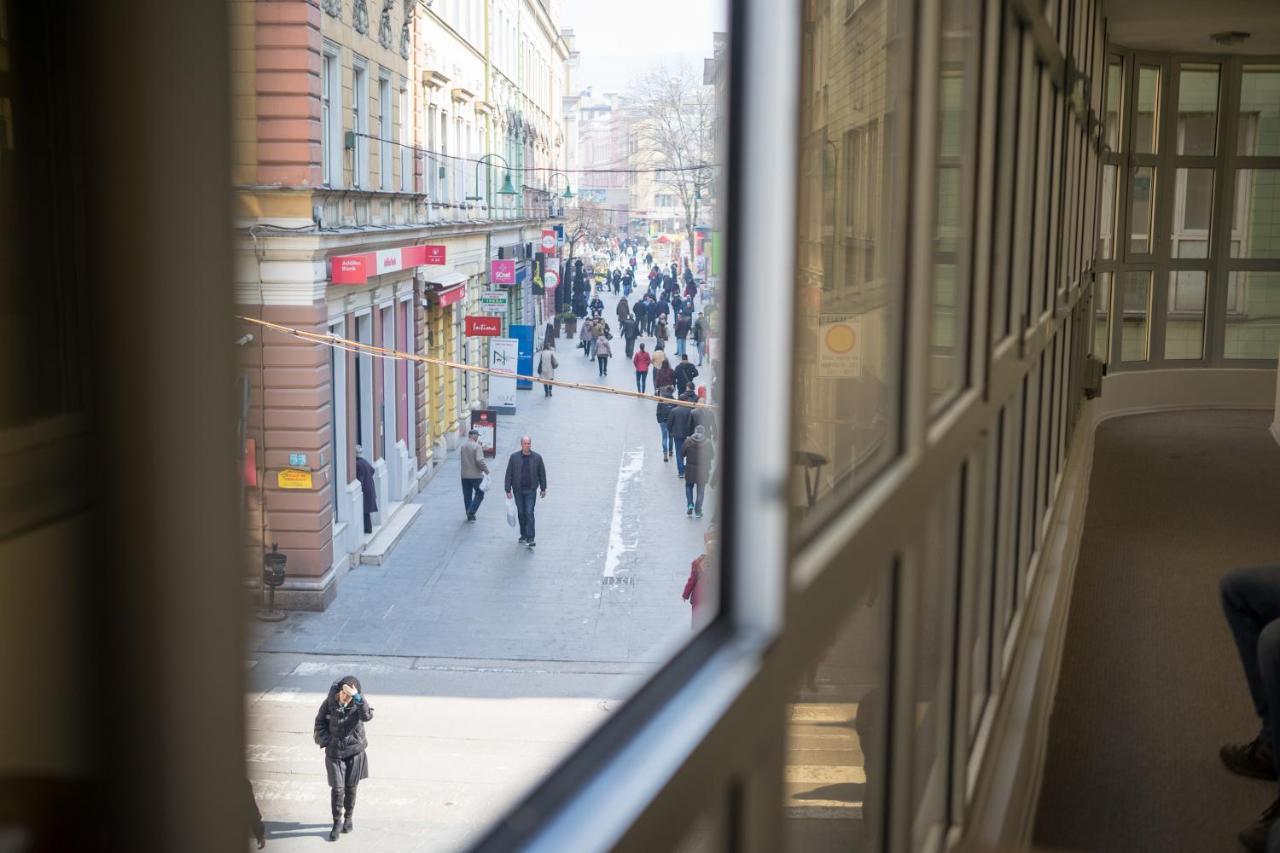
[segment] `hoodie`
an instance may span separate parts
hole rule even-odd
[[[358,679],[353,676],[345,676],[331,684],[328,694],[322,703],[315,719],[313,736],[316,744],[324,749],[328,758],[345,759],[365,751],[368,745],[363,723],[372,720],[373,709],[363,691]],[[343,683],[356,687],[356,697],[344,707],[339,701],[338,696]]]

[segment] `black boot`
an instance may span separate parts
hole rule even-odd
[[[345,811],[345,818],[340,829],[342,833],[350,833],[353,829],[353,823],[352,819],[356,797],[357,786],[350,786],[345,788],[345,797],[344,801]]]
[[[341,827],[343,814],[343,796],[344,792],[342,788],[331,788],[331,812],[333,821],[333,825],[328,837],[329,841],[337,841],[338,839]]]

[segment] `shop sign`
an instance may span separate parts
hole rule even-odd
[[[541,243],[541,248],[544,253],[549,254],[553,254],[557,246],[557,237],[554,229],[550,228],[542,230]]]
[[[464,326],[466,336],[499,336],[502,332],[502,318],[496,316],[478,315],[470,315],[465,317]]]
[[[483,456],[490,458],[496,458],[496,439],[497,413],[492,410],[473,410],[470,415],[470,421],[471,429],[477,430],[480,434],[478,439],[483,449]]]
[[[860,317],[853,314],[820,314],[818,329],[817,364],[819,378],[856,378],[861,376],[860,352],[861,348]]]
[[[491,409],[508,414],[514,414],[516,409],[516,380],[515,375],[518,362],[518,341],[513,338],[495,337],[490,339],[489,356],[489,367],[491,371],[489,385],[489,403]]]
[[[505,260],[495,260],[491,261],[490,280],[492,284],[505,285],[510,285],[515,284],[516,280],[515,275],[515,263],[514,259],[509,259]]]
[[[438,303],[442,308],[462,301],[466,295],[466,287],[463,285],[457,285],[453,287],[445,290],[435,292]]]
[[[330,260],[330,282],[334,284],[366,284],[370,276],[399,271],[425,265],[446,265],[446,245],[419,245],[348,255],[333,256]]]
[[[507,313],[508,303],[507,291],[485,290],[479,300],[479,307],[482,313],[492,315],[498,315],[503,316]]]
[[[277,480],[280,489],[313,489],[312,473],[308,470],[287,468],[279,470]]]

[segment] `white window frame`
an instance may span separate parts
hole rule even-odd
[[[322,50],[322,124],[321,128],[322,144],[322,182],[327,186],[337,188],[343,187],[342,160],[343,143],[342,136],[342,119],[343,115],[340,48],[326,42]]]
[[[412,111],[407,79],[401,78],[400,83],[400,129],[401,153],[400,159],[401,165],[401,191],[408,193],[413,192],[414,188],[413,178]]]
[[[379,127],[380,153],[379,166],[381,190],[389,192],[394,189],[393,162],[392,146],[394,129],[393,114],[394,107],[392,99],[390,74],[384,70],[379,77]]]
[[[352,187],[365,189],[369,181],[368,115],[369,111],[368,68],[365,60],[357,57],[353,63],[352,88],[353,95],[352,106],[352,130],[354,134],[354,145],[352,169]]]

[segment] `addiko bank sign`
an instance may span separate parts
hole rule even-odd
[[[446,247],[442,245],[420,245],[356,254],[330,257],[330,283],[344,285],[365,284],[370,277],[420,266],[446,265]]]

